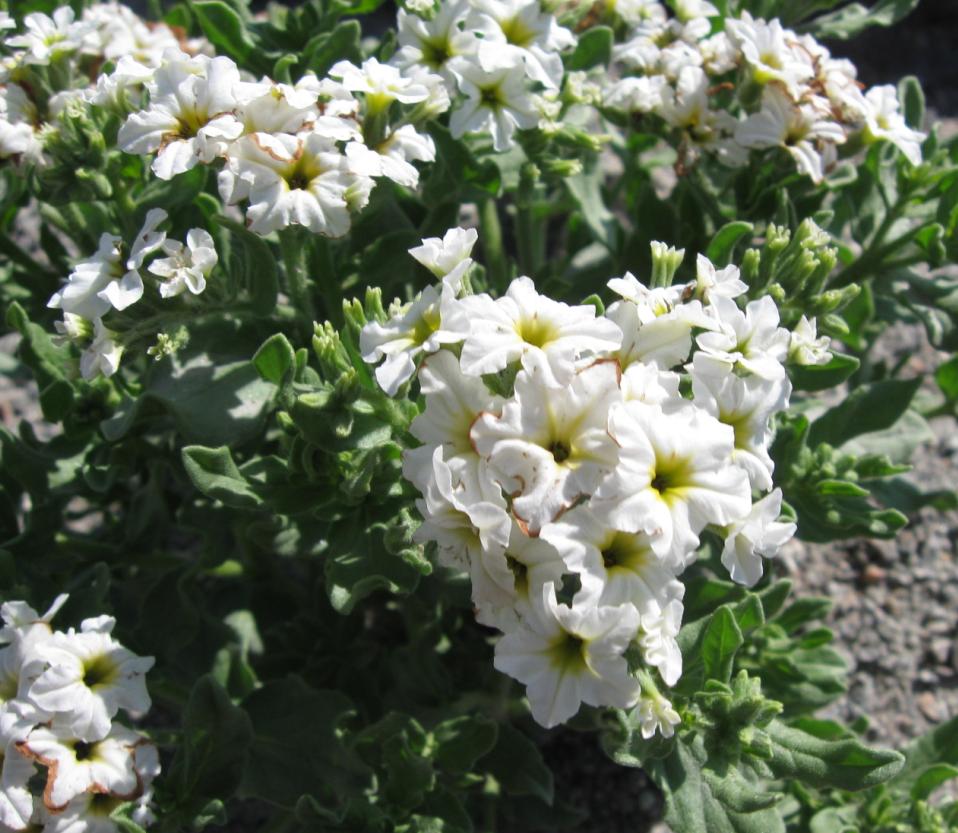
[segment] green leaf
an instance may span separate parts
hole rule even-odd
[[[343,614],[349,613],[358,601],[378,590],[385,590],[394,594],[408,594],[414,590],[421,576],[431,571],[431,565],[422,555],[418,546],[408,541],[408,547],[403,539],[411,539],[411,529],[403,529],[404,519],[400,514],[388,525],[382,522],[370,523],[364,511],[357,511],[333,527],[329,535],[332,546],[325,562],[326,588],[333,608]]]
[[[827,443],[837,447],[849,440],[860,435],[889,428],[895,424],[908,408],[921,383],[921,378],[906,380],[884,380],[856,388],[838,405],[826,412],[811,424],[808,437],[808,444],[813,447],[820,443]]]
[[[767,763],[776,777],[793,778],[818,788],[832,788],[852,791],[868,788],[884,782],[899,772],[904,765],[905,757],[899,752],[868,747],[856,739],[824,740],[799,729],[789,727],[778,720],[773,720],[765,729],[772,742],[772,754]]]
[[[159,410],[170,417],[185,442],[211,446],[228,445],[235,447],[258,435],[265,425],[268,408],[276,392],[274,386],[261,379],[253,363],[246,359],[237,361],[229,356],[204,354],[180,354],[154,366],[143,391],[137,399],[125,399],[111,418],[101,423],[101,429],[107,438],[114,441],[126,436],[141,415],[145,418]]]
[[[707,756],[699,736],[690,743],[681,740],[675,744],[671,754],[662,760],[650,760],[645,768],[666,796],[665,820],[676,833],[785,833],[785,824],[773,805],[780,800],[781,794],[770,792],[765,784],[749,782],[741,772],[730,765],[720,775],[706,768]]]
[[[500,724],[496,744],[492,751],[482,759],[484,768],[494,776],[505,792],[511,795],[524,795],[533,796],[551,806],[554,798],[554,781],[552,772],[544,762],[539,747],[523,733],[509,724]]]
[[[69,346],[57,347],[45,329],[30,322],[25,310],[15,301],[8,308],[6,317],[7,323],[21,334],[22,338],[18,350],[23,362],[32,370],[39,389],[39,402],[45,419],[51,422],[59,422],[70,412],[74,401],[74,389],[68,378],[68,372],[73,363]]]
[[[729,607],[725,606],[719,608],[713,616],[705,632],[701,646],[701,654],[706,680],[713,679],[728,682],[730,678],[735,655],[744,642],[744,638],[735,617]]]
[[[579,70],[587,70],[601,64],[607,66],[611,58],[614,36],[611,28],[604,26],[595,26],[588,29],[580,35],[575,50],[565,60],[566,69],[574,71]]]
[[[915,451],[921,446],[934,440],[934,433],[925,419],[914,410],[909,408],[890,428],[862,435],[842,445],[841,452],[856,455],[855,469],[861,480],[890,476],[908,471]]]
[[[498,195],[502,185],[501,175],[498,166],[490,159],[478,160],[465,143],[452,137],[448,129],[434,121],[429,124],[428,130],[436,145],[437,159],[423,183],[423,200],[428,204],[438,204],[454,199],[464,200],[468,199],[479,200]]]
[[[436,784],[436,774],[431,761],[428,735],[415,719],[402,713],[392,712],[377,723],[363,730],[356,738],[355,747],[357,751],[368,764],[385,773],[385,777],[381,782],[380,795],[389,803],[405,811],[419,807]]]
[[[787,633],[792,633],[807,624],[824,619],[832,608],[834,602],[826,597],[805,596],[797,599],[775,618],[774,622]]]
[[[906,765],[888,786],[898,791],[910,793],[914,790],[921,773],[931,766],[942,764],[958,766],[958,715],[914,740],[903,749]]]
[[[279,288],[277,260],[269,246],[262,238],[246,229],[243,225],[218,214],[212,219],[216,224],[228,230],[231,235],[230,255],[227,267],[230,277],[234,281],[248,293],[248,303],[250,310],[265,317],[271,314],[276,305]]]
[[[285,678],[271,681],[247,697],[242,703],[252,723],[253,736],[249,760],[239,792],[243,798],[257,797],[292,809],[303,795],[314,796],[323,806],[337,806],[368,784],[369,770],[344,746],[340,737],[342,724],[354,714],[353,704],[342,692],[314,689],[297,676],[292,675]]]
[[[706,256],[715,266],[724,267],[730,263],[735,247],[742,238],[752,233],[754,229],[753,224],[741,220],[728,223],[718,230],[712,239],[706,251]]]
[[[242,778],[252,737],[251,725],[245,711],[232,703],[228,694],[208,675],[199,679],[192,689],[183,714],[183,733],[166,780],[166,787],[175,798],[179,812],[187,816],[202,812],[210,800],[216,797],[232,795]]]
[[[577,204],[583,220],[597,241],[611,251],[617,251],[619,226],[615,217],[606,205],[606,201],[602,193],[603,172],[597,164],[591,171],[584,171],[574,176],[567,177],[563,180],[563,184]]]
[[[940,365],[935,372],[935,380],[939,388],[945,396],[948,402],[958,402],[958,354]]]
[[[766,621],[770,620],[780,612],[792,588],[792,584],[790,580],[785,579],[776,582],[758,594],[762,604],[764,616]]]
[[[207,496],[237,508],[253,508],[259,506],[262,502],[236,467],[228,447],[208,448],[201,446],[188,446],[183,448],[181,455],[184,467],[197,489]]]
[[[958,778],[958,767],[948,764],[935,764],[921,771],[914,783],[911,790],[910,797],[912,801],[923,801],[928,799],[932,792],[941,785],[953,779]]]
[[[331,32],[321,33],[313,37],[303,48],[303,64],[305,69],[314,71],[321,78],[326,75],[329,69],[339,60],[348,60],[358,63],[362,60],[360,41],[362,32],[359,22],[355,20],[341,21]]]
[[[285,384],[291,380],[296,368],[296,356],[293,348],[289,341],[283,333],[275,333],[264,342],[254,355],[252,360],[261,378],[277,386]]]
[[[852,38],[870,26],[890,26],[905,17],[918,5],[919,0],[880,0],[868,8],[859,3],[852,3],[826,15],[821,16],[805,27],[799,28],[809,31],[818,39],[827,39],[831,38],[845,40]]]
[[[925,97],[919,80],[914,76],[909,75],[901,79],[898,86],[898,94],[906,124],[913,129],[921,130],[923,126],[925,113]]]
[[[790,377],[796,390],[809,391],[818,391],[834,387],[846,380],[860,368],[860,361],[855,357],[842,354],[833,353],[829,361],[821,365],[790,365],[788,369]]]
[[[438,767],[449,772],[464,773],[472,770],[476,762],[493,749],[496,744],[498,733],[498,724],[493,720],[478,715],[459,717],[444,721],[435,727],[432,732],[435,741],[438,745],[435,755],[435,761]]]
[[[204,165],[199,165],[167,181],[152,176],[137,197],[137,210],[142,211],[154,208],[162,208],[175,218],[178,209],[190,205],[205,188],[209,168]]]
[[[256,54],[257,46],[252,39],[245,23],[237,12],[221,0],[192,0],[189,5],[202,31],[216,48],[218,54],[227,55],[242,67],[248,68],[251,56]]]

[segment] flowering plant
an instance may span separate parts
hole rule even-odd
[[[407,0],[395,11],[374,0],[314,0],[253,15],[243,0],[156,3],[149,23],[121,4],[27,0],[0,14],[5,33],[0,71],[0,295],[19,346],[4,368],[35,379],[41,418],[0,432],[0,589],[7,598],[0,635],[0,825],[62,833],[206,828],[447,833],[561,829],[587,813],[558,792],[542,750],[556,733],[578,729],[620,766],[643,768],[665,796],[665,818],[675,832],[940,831],[958,824],[958,803],[931,802],[932,790],[958,773],[953,720],[900,752],[866,745],[853,728],[814,715],[845,693],[847,668],[822,620],[829,600],[791,596],[777,557],[793,536],[816,544],[849,537],[893,538],[918,508],[958,506],[954,491],[930,491],[904,477],[930,416],[956,416],[958,358],[908,378],[873,355],[877,334],[894,322],[918,323],[945,356],[958,345],[955,275],[942,267],[958,255],[958,146],[927,125],[918,82],[866,89],[822,41],[897,22],[916,2],[671,1]]]

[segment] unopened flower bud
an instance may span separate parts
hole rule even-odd
[[[658,241],[652,241],[650,245],[652,257],[652,269],[651,284],[653,288],[671,286],[675,275],[683,260],[685,253],[685,249],[676,249]]]

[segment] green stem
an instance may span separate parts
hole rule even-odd
[[[518,252],[519,268],[523,275],[536,276],[545,259],[545,222],[536,215],[535,208],[538,172],[533,165],[527,165],[522,168],[516,202],[516,239]]]
[[[282,230],[279,234],[282,254],[285,269],[287,292],[294,308],[298,310],[310,328],[316,317],[316,311],[312,295],[308,271],[311,232],[303,228],[293,226]]]
[[[316,279],[314,283],[318,286],[323,302],[323,314],[322,319],[330,322],[338,327],[343,323],[343,294],[339,281],[330,241],[326,238],[320,237],[314,237],[313,244],[315,256],[314,265],[316,272]]]
[[[481,239],[485,263],[492,286],[500,290],[505,290],[509,280],[509,267],[503,250],[502,231],[495,199],[489,199],[480,204],[480,211]]]
[[[871,276],[887,255],[892,253],[914,234],[910,232],[887,244],[884,243],[886,236],[898,219],[901,211],[909,198],[906,190],[887,208],[885,216],[868,245],[859,258],[839,273],[830,284],[830,288],[841,288],[855,282],[860,282]],[[884,190],[880,191],[884,199]]]

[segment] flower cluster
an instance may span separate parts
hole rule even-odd
[[[146,737],[116,721],[120,709],[135,717],[147,712],[152,704],[145,685],[145,674],[153,666],[153,658],[135,656],[110,635],[116,621],[108,615],[84,620],[78,630],[54,631],[49,623],[68,597],[61,594],[43,616],[21,600],[6,602],[0,609],[4,625],[0,632],[0,753],[3,774],[0,784],[0,822],[5,830],[43,829],[44,833],[108,833],[119,829],[110,819],[110,813],[123,803],[134,802],[131,818],[142,826],[154,820],[150,809],[151,785],[160,768],[157,750]],[[34,779],[38,766],[43,768],[42,794],[34,795]]]
[[[143,226],[131,244],[127,246],[121,237],[107,233],[101,235],[98,250],[93,256],[76,264],[65,283],[49,300],[48,307],[62,310],[64,319],[55,325],[62,338],[81,347],[80,371],[84,379],[91,379],[98,375],[111,376],[118,369],[124,347],[123,338],[103,324],[103,317],[113,310],[121,312],[142,299],[145,291],[144,270],[151,276],[159,298],[169,299],[186,292],[197,295],[205,290],[207,278],[218,261],[213,239],[204,229],[192,228],[186,236],[186,244],[167,238],[167,233],[160,228],[168,219],[167,212],[159,208],[148,211]],[[160,250],[168,256],[147,261]]]
[[[669,286],[683,254],[655,243],[655,288],[646,287],[629,273],[608,283],[618,299],[600,316],[593,306],[569,306],[539,294],[529,277],[516,278],[502,297],[460,294],[476,232],[455,229],[411,252],[441,280],[386,321],[366,324],[359,344],[367,361],[380,362],[375,378],[392,395],[416,373],[426,406],[409,429],[422,445],[405,453],[404,476],[421,491],[419,540],[435,542],[442,564],[469,572],[477,620],[504,633],[496,648],[495,666],[526,684],[534,718],[549,727],[570,718],[581,704],[641,707],[647,715],[643,732],[671,735],[678,716],[653,682],[652,669],[671,687],[681,675],[681,655],[675,640],[682,620],[684,587],[678,579],[707,530],[724,540],[721,559],[734,581],[751,586],[762,576],[763,564],[795,532],[795,524],[779,521],[783,494],[772,486],[773,463],[768,452],[771,418],[787,406],[791,388],[784,365],[790,353],[804,361],[827,361],[826,343],[815,339],[808,320],[795,337],[779,326],[779,311],[770,296],[738,305],[746,289],[735,266],[719,270],[700,255],[694,283]],[[628,649],[634,645],[642,658],[637,668]]]
[[[295,224],[328,237],[343,237],[351,227],[351,215],[366,206],[376,177],[386,177],[408,187],[416,187],[420,173],[412,163],[435,159],[435,143],[415,126],[449,107],[441,79],[426,72],[410,76],[371,57],[359,67],[345,60],[336,64],[325,79],[308,73],[295,84],[244,78],[233,61],[225,57],[192,56],[172,48],[164,53],[161,65],[145,79],[149,105],[129,116],[118,133],[118,145],[126,152],[138,154],[156,153],[151,169],[160,178],[169,179],[198,165],[223,161],[217,178],[221,197],[228,204],[246,203],[249,229],[263,235]],[[396,117],[395,101],[407,111]]]
[[[614,10],[630,28],[628,39],[615,48],[613,71],[622,77],[607,89],[605,106],[630,113],[654,114],[681,134],[683,151],[689,159],[702,152],[712,153],[729,165],[743,164],[752,149],[782,148],[792,156],[799,171],[819,183],[838,157],[838,147],[856,137],[866,143],[886,140],[895,144],[913,165],[920,164],[923,135],[908,126],[900,112],[896,89],[881,85],[865,92],[856,79],[856,69],[850,61],[833,58],[827,48],[811,37],[783,28],[778,20],[756,19],[744,11],[739,19],[726,18],[724,30],[713,34],[712,20],[720,13],[712,3],[695,0],[674,4],[678,14],[672,18],[658,0],[617,3]]]
[[[424,15],[400,10],[397,25],[400,48],[392,61],[410,71],[430,70],[441,75],[449,97],[455,101],[451,114],[450,127],[453,135],[483,134],[490,135],[495,151],[504,151],[513,146],[515,130],[535,128],[548,113],[550,100],[562,85],[564,72],[561,53],[575,46],[576,38],[570,30],[560,25],[554,16],[544,10],[539,0],[454,0],[442,3],[433,15],[431,9]]]
[[[45,134],[55,129],[58,119],[72,101],[91,102],[102,105],[115,105],[123,100],[123,86],[146,78],[151,68],[159,66],[164,49],[185,48],[192,51],[209,50],[209,44],[201,39],[182,41],[172,29],[163,23],[146,23],[125,4],[112,2],[89,5],[78,19],[70,6],[61,6],[50,15],[35,11],[24,16],[22,32],[5,38],[3,45],[8,52],[0,60],[0,158],[44,164],[43,144]],[[17,23],[5,13],[1,13],[0,29],[14,29]]]

